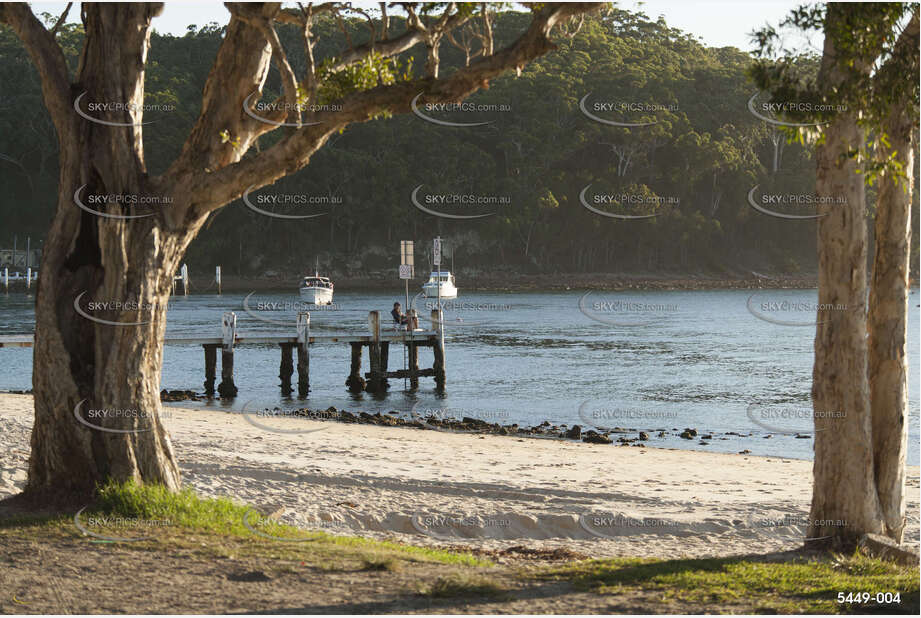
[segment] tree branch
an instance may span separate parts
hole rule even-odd
[[[368,56],[372,51],[384,58],[391,57],[407,51],[419,43],[424,43],[429,35],[427,30],[414,27],[409,19],[407,31],[397,37],[384,41],[378,41],[373,45],[365,44],[359,45],[344,52],[342,56],[328,66],[329,72],[335,72],[344,69],[349,65],[362,60]],[[443,32],[463,25],[468,19],[456,13],[447,18],[444,23]]]
[[[552,28],[573,16],[601,9],[601,3],[571,3],[567,4],[549,4],[536,13],[527,31],[510,46],[488,57],[483,58],[443,79],[424,79],[384,86],[352,94],[337,102],[343,111],[318,112],[315,117],[321,123],[302,128],[286,136],[270,149],[209,173],[200,173],[183,188],[184,194],[191,195],[195,212],[202,214],[212,211],[241,196],[245,190],[259,188],[304,167],[316,151],[333,135],[350,123],[367,121],[382,112],[405,113],[410,111],[413,99],[421,93],[426,102],[458,102],[488,84],[489,80],[512,68],[519,71],[525,64],[555,48],[549,37]]]
[[[48,31],[35,16],[27,3],[0,3],[0,23],[5,23],[11,27],[29,54],[40,76],[44,102],[62,139],[70,133],[70,128],[73,124],[74,113],[71,104],[69,75],[65,58],[61,49],[57,44],[53,33]]]
[[[387,2],[380,2],[381,19],[381,23],[382,31],[381,41],[387,41],[389,37],[389,17],[387,11]]]
[[[301,26],[304,42],[306,66],[305,87],[308,94],[308,99],[311,103],[315,102],[317,97],[318,85],[316,77],[316,66],[314,54],[314,45],[311,39],[312,35],[311,30],[314,8],[312,3],[308,3],[306,10],[299,2],[299,7],[303,16],[303,22]]]
[[[292,9],[283,9],[274,17],[277,22],[303,26],[304,17],[303,12]],[[335,10],[337,3],[331,2],[317,5],[308,2],[308,8],[314,15],[326,12],[331,12]]]
[[[358,8],[353,8],[351,10],[365,18],[370,34],[369,42],[368,43],[371,49],[373,50],[377,34],[376,27],[372,18],[368,13]]]
[[[73,3],[69,2],[60,16],[54,25],[50,32],[52,36],[55,36],[59,29],[64,23],[69,12],[72,7]]]
[[[900,34],[892,48],[891,54],[873,77],[874,85],[874,90],[887,93],[891,91],[891,86],[904,79],[906,75],[916,76],[919,69],[919,56],[918,51],[920,38],[919,33],[919,14],[917,10],[913,10],[911,19]]]
[[[247,15],[250,19],[273,18],[278,12],[280,3],[266,3],[259,5],[228,6],[231,16],[225,35],[204,87],[201,112],[183,147],[181,154],[170,167],[167,176],[179,179],[180,174],[198,173],[202,170],[215,170],[237,161],[259,135],[277,127],[250,116],[244,109],[247,99],[261,92],[269,71],[272,47],[262,31],[238,16]],[[281,122],[286,115],[283,109],[258,113],[272,122]],[[227,142],[220,142],[222,133],[228,137]]]
[[[300,126],[301,119],[300,108],[298,104],[298,88],[297,79],[290,65],[281,42],[270,20],[265,18],[251,20],[244,17],[240,17],[258,28],[269,42],[272,49],[272,57],[282,77],[285,107],[283,116],[285,117],[293,111],[295,112],[298,126]]]

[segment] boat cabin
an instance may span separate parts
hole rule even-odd
[[[314,276],[312,277],[304,277],[301,283],[300,287],[305,288],[326,288],[331,289],[333,288],[333,284],[329,278]]]

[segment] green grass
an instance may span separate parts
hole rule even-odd
[[[204,547],[200,551],[221,556],[266,556],[278,559],[304,562],[321,568],[334,569],[358,565],[377,564],[377,570],[398,570],[400,562],[432,562],[461,566],[492,566],[489,562],[469,554],[357,537],[339,536],[288,526],[263,515],[251,507],[225,499],[207,499],[199,497],[190,488],[174,493],[159,485],[140,485],[130,481],[123,483],[108,483],[97,489],[97,500],[80,515],[81,524],[90,532],[117,537],[152,537],[148,540],[121,545],[147,549],[153,545],[166,543],[173,547]],[[72,516],[22,517],[3,521],[0,529],[18,528],[19,532],[29,531],[37,535],[54,532],[82,534],[76,529]],[[117,517],[124,521],[106,525],[102,519]],[[139,524],[127,531],[124,519]]]
[[[510,596],[512,588],[533,586],[536,580],[570,584],[571,590],[617,596],[643,607],[695,613],[838,613],[875,611],[912,612],[918,608],[919,570],[860,555],[810,557],[802,553],[782,556],[668,560],[625,558],[573,562],[558,566],[524,570],[495,568],[493,564],[469,554],[356,537],[339,536],[287,526],[248,507],[225,499],[203,499],[189,489],[175,494],[159,486],[140,486],[130,483],[109,483],[98,489],[98,500],[81,514],[87,529],[103,534],[110,529],[113,536],[150,536],[150,540],[119,544],[119,548],[141,551],[168,551],[171,557],[190,555],[229,558],[271,572],[300,572],[304,567],[330,572],[366,572],[368,578],[395,577],[414,582],[407,588],[433,599],[464,599],[487,598],[498,602]],[[74,524],[73,515],[33,517],[26,516],[0,521],[0,537],[14,536],[40,542],[100,541],[83,535]],[[886,607],[836,603],[838,592],[900,592],[902,605]],[[169,523],[126,533],[124,526],[103,522],[106,517]],[[491,567],[486,574],[480,567]]]
[[[802,558],[780,562],[760,561],[741,558],[662,560],[625,558],[585,561],[545,570],[538,577],[572,581],[578,588],[604,594],[624,594],[636,589],[661,591],[665,599],[709,605],[744,606],[755,612],[801,613],[806,612],[836,613],[861,609],[857,604],[840,604],[836,602],[838,592],[901,592],[901,607],[890,607],[895,611],[909,610],[918,606],[919,570],[871,558],[856,553],[848,557]]]
[[[268,543],[305,547],[311,545],[328,550],[332,546],[372,555],[367,560],[392,560],[396,558],[470,566],[487,566],[491,564],[468,554],[356,537],[331,535],[323,532],[305,530],[279,523],[264,516],[248,506],[237,504],[227,499],[202,499],[188,488],[176,493],[158,485],[139,485],[130,481],[125,483],[109,483],[99,490],[98,508],[104,511],[146,520],[168,520],[174,525],[187,529],[264,540]]]
[[[109,483],[98,490],[98,499],[93,509],[88,509],[87,514],[114,515],[146,521],[157,521],[168,522],[168,526],[180,527],[201,532],[212,532],[239,536],[254,535],[243,523],[248,514],[250,525],[257,530],[274,535],[285,536],[291,531],[273,521],[268,520],[246,506],[237,504],[225,498],[213,499],[203,499],[187,488],[175,493],[160,485],[140,485],[130,481],[123,483]],[[292,538],[302,538],[308,535],[290,534]]]

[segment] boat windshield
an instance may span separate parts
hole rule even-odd
[[[330,288],[334,285],[327,278],[309,277],[305,277],[302,282],[302,286],[311,287],[325,287]]]
[[[450,272],[446,272],[436,273],[431,273],[429,281],[432,282],[438,281],[443,282],[448,282],[453,281],[453,277]]]

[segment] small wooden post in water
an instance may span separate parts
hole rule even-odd
[[[297,349],[298,395],[301,399],[307,397],[309,390],[309,350],[310,328],[310,312],[299,312],[297,319]]]
[[[215,390],[216,368],[216,351],[218,346],[211,344],[203,344],[205,359],[205,379],[204,384],[205,392],[208,397],[213,397]]]
[[[440,389],[444,388],[445,382],[445,354],[443,320],[443,314],[441,308],[432,310],[431,315],[432,324],[435,326],[436,334],[433,340],[433,346],[434,358],[433,367],[435,374],[436,387]]]
[[[380,330],[380,311],[369,311],[369,318],[370,341],[369,346],[369,358],[370,370],[368,375],[369,379],[366,386],[367,391],[375,391],[380,390],[382,377],[381,374],[381,353]]]
[[[410,373],[410,388],[417,389],[419,384],[418,375],[419,368],[418,359],[418,348],[413,337],[413,330],[418,323],[417,311],[411,308],[408,312],[409,332],[410,337],[406,344],[408,356],[408,366]]]
[[[218,295],[222,295],[221,265],[217,265],[215,272],[215,279],[218,291]]]
[[[418,348],[415,342],[409,341],[407,345],[409,360],[409,369],[411,373],[410,378],[410,385],[412,389],[417,389],[419,385],[418,374],[419,369],[418,358]]]
[[[289,396],[293,390],[291,384],[291,379],[294,371],[293,358],[293,349],[296,344],[284,342],[279,343],[281,353],[280,370],[279,377],[281,381],[280,387],[283,396]]]
[[[222,358],[221,362],[222,376],[222,381],[217,389],[222,398],[234,398],[237,394],[238,390],[234,383],[233,374],[233,362],[234,344],[236,336],[236,316],[234,312],[224,312],[222,320]]]
[[[26,279],[26,286],[27,290],[31,288],[32,273],[32,269],[31,268],[27,268]]]
[[[390,341],[381,341],[379,346],[380,354],[379,364],[380,374],[378,385],[379,390],[385,390],[389,388],[388,378],[387,380]]]
[[[361,376],[362,342],[351,342],[351,361],[350,374],[346,381],[346,385],[354,392],[359,392],[365,389],[365,381]]]

